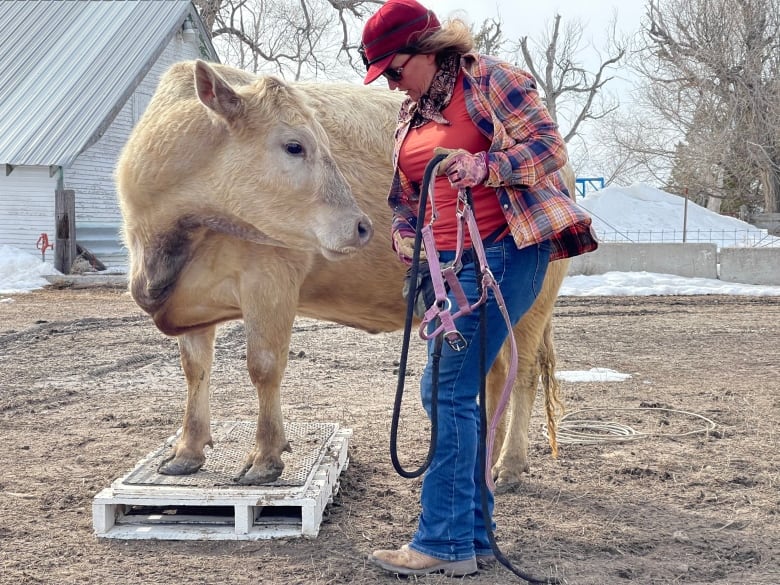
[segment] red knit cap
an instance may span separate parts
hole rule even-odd
[[[362,35],[362,44],[360,49],[368,69],[363,84],[369,84],[381,75],[390,64],[396,54],[413,44],[427,33],[440,28],[440,24],[434,12],[425,8],[415,0],[388,0],[366,23]]]

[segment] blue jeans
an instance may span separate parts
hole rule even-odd
[[[492,553],[481,508],[480,483],[484,470],[479,466],[478,453],[480,417],[477,399],[480,387],[479,362],[481,349],[479,332],[480,308],[469,315],[462,316],[455,321],[455,325],[468,343],[467,348],[457,353],[443,342],[438,381],[438,436],[434,458],[423,480],[418,528],[409,546],[414,550],[442,560],[455,561]],[[513,326],[529,310],[541,289],[548,265],[550,252],[548,242],[518,250],[511,235],[498,242],[485,249],[488,264],[501,290]],[[489,294],[487,304],[487,336],[486,363],[489,370],[509,333],[494,296]],[[421,398],[429,417],[431,412],[432,367],[430,362],[435,340],[428,341],[428,360],[421,382]],[[460,282],[471,304],[478,298],[474,262],[464,266],[459,275]],[[441,262],[454,259],[454,252],[440,252]],[[493,496],[489,493],[489,509],[492,517]],[[433,322],[429,330],[439,323]]]

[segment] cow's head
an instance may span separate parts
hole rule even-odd
[[[371,221],[356,204],[350,188],[331,156],[327,134],[302,96],[295,88],[274,77],[263,77],[247,85],[230,85],[212,66],[198,60],[195,65],[195,85],[198,97],[211,119],[213,131],[221,135],[214,143],[216,163],[208,180],[220,210],[251,226],[287,247],[320,251],[327,259],[336,259],[352,253],[367,243],[373,234]]]

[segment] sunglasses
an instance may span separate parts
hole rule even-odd
[[[401,81],[403,68],[414,55],[418,54],[413,48],[409,47],[395,52],[395,54],[402,53],[408,53],[409,57],[399,66],[395,68],[387,69],[382,73],[386,78],[396,83]],[[368,69],[372,63],[366,55],[365,47],[362,43],[358,48],[358,52],[366,69]],[[375,59],[374,62],[378,61],[390,55],[386,54]]]
[[[411,54],[400,65],[394,68],[388,68],[383,71],[382,75],[389,80],[393,82],[398,83],[402,80],[404,66],[416,55]]]

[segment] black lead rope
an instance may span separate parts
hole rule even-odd
[[[419,269],[420,253],[422,241],[422,227],[424,223],[430,182],[434,169],[447,155],[441,154],[433,157],[425,168],[419,204],[410,278],[410,287],[407,297],[407,307],[401,353],[399,360],[398,377],[390,434],[390,457],[396,472],[401,476],[408,479],[419,477],[428,469],[434,456],[438,435],[438,378],[443,336],[443,332],[435,337],[432,359],[432,380],[431,427],[429,448],[425,461],[417,470],[409,471],[403,468],[398,458],[397,441],[398,427],[406,374],[406,368],[412,328],[416,294],[413,287],[416,286]]]
[[[390,454],[393,465],[398,474],[405,478],[417,478],[428,469],[435,453],[438,431],[438,379],[443,337],[443,332],[435,337],[432,358],[432,381],[431,428],[429,449],[425,461],[417,470],[409,471],[403,468],[398,459],[397,442],[398,426],[403,395],[414,310],[415,291],[410,288],[407,299],[407,308],[401,354],[399,362],[397,387],[392,418],[390,437]],[[487,366],[486,361],[487,319],[485,302],[480,305],[480,347],[479,360],[480,386],[479,390],[480,430],[478,454],[480,469],[486,470],[486,438],[488,422],[486,408],[486,384]],[[497,544],[492,526],[493,522],[489,509],[488,498],[489,489],[483,471],[480,483],[481,507],[491,548],[498,562],[515,575],[530,583],[539,583],[551,585],[559,585],[563,582],[557,578],[537,578],[515,568],[502,552]],[[417,283],[422,237],[421,227],[424,223],[429,187],[434,168],[448,155],[441,154],[433,157],[425,169],[419,205],[410,279],[411,284]],[[477,273],[477,294],[482,295],[481,265],[475,254],[475,269]],[[473,208],[470,191],[467,189],[467,203]]]

